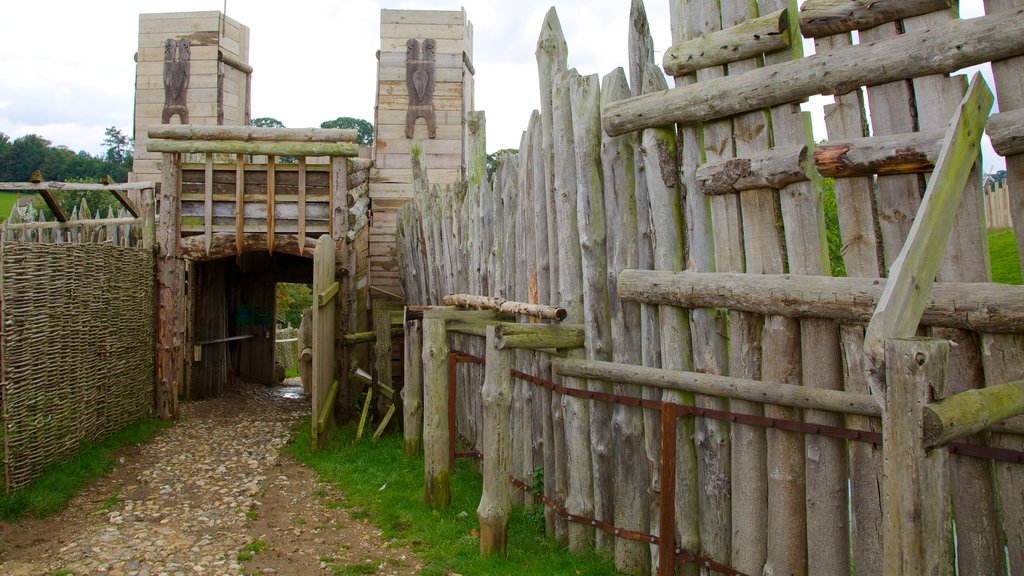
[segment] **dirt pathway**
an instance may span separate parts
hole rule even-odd
[[[14,576],[47,574],[169,576],[204,574],[275,574],[303,576],[317,574],[362,574],[401,575],[418,573],[419,565],[409,549],[384,542],[378,530],[345,509],[343,493],[317,482],[313,473],[279,452],[295,422],[309,411],[309,401],[297,398],[294,389],[243,386],[219,399],[184,405],[182,420],[149,443],[125,454],[115,472],[78,495],[64,513],[47,519],[8,524],[0,522],[0,574]]]

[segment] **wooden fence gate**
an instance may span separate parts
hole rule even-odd
[[[315,452],[322,449],[334,420],[333,415],[333,408],[340,384],[335,377],[335,350],[334,346],[335,316],[334,299],[339,289],[339,284],[335,278],[335,243],[329,235],[322,235],[317,242],[314,255],[313,292],[316,299],[314,303],[312,349],[312,447]]]

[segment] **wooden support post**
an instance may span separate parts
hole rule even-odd
[[[272,255],[274,248],[275,224],[275,196],[276,182],[275,169],[276,157],[272,155],[267,158],[267,173],[266,204],[267,214],[266,218],[267,234],[267,245],[268,253]]]
[[[236,227],[235,234],[236,254],[241,255],[244,250],[244,208],[245,166],[244,155],[238,154],[236,157],[236,197],[235,208],[236,214],[235,223]]]
[[[448,433],[447,441],[451,470],[455,469],[455,457],[457,437],[457,376],[457,354],[449,352],[447,360],[447,381],[448,398],[447,411]]]
[[[160,225],[156,232],[156,237],[159,253],[157,261],[157,333],[156,384],[154,399],[156,416],[163,419],[173,419],[178,417],[178,393],[181,383],[183,360],[183,332],[184,262],[178,257],[181,169],[181,159],[179,154],[168,153],[163,156],[161,193],[159,197]]]
[[[307,179],[306,162],[307,160],[305,156],[299,158],[298,177],[298,211],[297,215],[298,219],[298,234],[300,241],[305,238],[306,218],[306,193]]]
[[[511,350],[504,350],[497,347],[494,325],[487,327],[485,378],[483,392],[483,408],[484,412],[482,454],[483,491],[477,512],[480,522],[480,557],[486,557],[496,553],[502,555],[507,554],[507,528],[511,510],[511,493],[509,481],[512,443],[511,414],[513,387],[511,372],[513,354]]]
[[[382,385],[392,388],[393,383],[391,359],[392,349],[392,344],[390,332],[390,318],[391,312],[385,300],[379,299],[373,301],[373,327],[376,335],[374,349],[374,369],[375,381],[378,386]]]
[[[213,154],[207,153],[205,158],[204,181],[204,232],[206,253],[209,255],[212,243],[213,229],[213,190],[214,186],[213,177]]]
[[[422,352],[424,391],[424,461],[425,481],[424,492],[426,505],[436,509],[447,508],[451,503],[449,438],[447,408],[449,401],[448,394],[447,375],[448,345],[444,319],[433,318],[425,316],[422,322],[423,328],[423,348]]]
[[[677,421],[676,405],[670,401],[662,405],[661,418],[661,452],[659,507],[660,511],[659,519],[658,576],[673,576],[675,572],[675,514],[676,470],[676,443]]]
[[[141,240],[143,249],[152,250],[156,247],[156,204],[155,189],[144,190],[141,196]]]
[[[404,437],[404,452],[408,455],[419,455],[422,448],[423,432],[423,374],[422,351],[422,329],[420,321],[408,319],[404,322],[405,331],[404,380],[402,395],[404,411],[403,429]]]
[[[883,538],[884,574],[892,576],[911,576],[953,573],[952,529],[949,511],[949,483],[946,451],[940,450],[926,451],[923,439],[923,411],[930,398],[931,390],[944,388],[950,343],[943,340],[912,338],[893,338],[886,341],[886,380],[888,384],[883,422]]]

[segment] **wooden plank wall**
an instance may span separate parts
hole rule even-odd
[[[245,125],[249,122],[247,100],[248,82],[245,74],[218,61],[218,50],[243,62],[249,62],[249,28],[217,11],[154,14],[140,14],[138,51],[135,58],[137,63],[134,133],[135,143],[135,158],[131,181],[160,180],[160,154],[146,152],[147,127],[161,122],[164,99],[164,43],[169,38],[182,39],[187,38],[191,41],[190,76],[187,100],[191,125]],[[222,103],[223,118],[219,122],[218,100]],[[179,116],[171,118],[171,124],[180,123]]]
[[[375,165],[371,172],[370,195],[373,209],[368,244],[370,285],[401,295],[394,241],[397,210],[412,198],[412,178],[410,148],[413,139],[422,141],[432,183],[439,184],[446,193],[452,193],[464,176],[464,145],[465,115],[473,106],[472,45],[472,27],[464,11],[388,10],[381,10],[381,47],[379,55],[374,157]],[[437,124],[436,138],[430,139],[425,119],[417,119],[412,139],[406,137],[405,124],[409,98],[406,83],[406,41],[411,38],[420,39],[433,38],[437,44],[435,72],[434,106]]]

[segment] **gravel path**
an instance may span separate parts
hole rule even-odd
[[[364,521],[352,519],[344,504],[344,495],[331,486],[319,484],[311,472],[280,453],[296,421],[309,412],[309,401],[302,398],[301,387],[268,388],[244,385],[219,399],[185,404],[181,421],[146,445],[126,453],[114,473],[77,496],[66,511],[54,517],[11,524],[0,523],[0,574],[15,576],[59,573],[124,575],[263,574],[303,575],[342,573],[393,575],[416,574],[420,566],[408,548],[382,541],[379,531]]]

